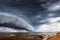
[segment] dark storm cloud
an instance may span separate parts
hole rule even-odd
[[[40,25],[46,23],[46,22],[41,23],[41,22],[38,21],[45,20],[48,16],[47,15],[50,12],[47,10],[48,6],[49,6],[54,3],[60,0],[0,0],[0,10],[1,12],[8,12],[13,14],[17,14],[20,17],[19,15],[21,14],[24,15],[24,17],[26,17],[29,20],[28,22],[30,22],[30,23],[33,27],[37,25]],[[19,27],[11,27],[11,28],[20,29]],[[2,24],[6,26],[5,24]],[[24,28],[21,28],[21,29],[24,29]],[[48,11],[48,12],[47,11]],[[23,18],[23,17],[22,18]],[[10,27],[10,26],[9,26]]]
[[[0,22],[0,26],[3,27],[11,28],[17,30],[25,30],[29,31],[29,30],[21,26],[19,27],[15,25],[12,23],[5,23],[1,24]]]

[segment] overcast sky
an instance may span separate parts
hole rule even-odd
[[[59,24],[60,24],[60,1],[59,0],[0,0],[0,19],[3,20],[0,22],[1,27],[3,25],[1,24],[2,21],[4,23],[14,22],[14,23],[17,23],[18,27],[17,26],[11,27],[10,26],[7,26],[8,30],[9,30],[9,27],[10,29],[15,30],[15,33],[16,31],[20,32],[21,29],[24,31],[25,30],[25,32],[31,31],[30,32],[42,32],[42,31],[45,32],[45,31],[48,32],[48,31],[51,32],[51,31],[60,31],[60,29],[59,29],[60,27],[59,27]],[[5,31],[3,29],[5,29],[5,27],[6,25],[4,24],[5,26],[0,29],[3,30],[3,32]],[[16,17],[19,20],[16,22]],[[1,15],[3,15],[2,17]],[[21,26],[23,27],[21,28]],[[2,19],[1,18],[2,18]],[[7,21],[8,20],[8,21]],[[11,23],[12,24],[12,23]],[[16,24],[15,25],[16,25]],[[7,29],[6,29],[7,30]],[[2,31],[1,31],[2,32]],[[7,32],[8,32],[8,31]],[[9,32],[10,32],[10,31]]]

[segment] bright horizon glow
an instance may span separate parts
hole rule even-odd
[[[44,32],[59,32],[60,30],[60,22],[57,21],[60,21],[60,17],[55,17],[57,18],[51,18],[45,19],[50,23],[44,24],[37,26],[36,31],[37,32],[41,32],[39,31]],[[44,21],[45,21],[45,20],[44,19]]]

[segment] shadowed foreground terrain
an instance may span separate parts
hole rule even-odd
[[[54,36],[55,33],[51,33],[47,32],[49,33],[45,32],[47,33],[41,33],[43,34],[39,33],[40,35],[33,34],[27,33],[0,33],[0,40],[60,40],[60,33],[56,33],[56,36],[55,34]]]
[[[0,33],[0,40],[43,40],[43,37],[39,35],[35,35],[27,34],[6,34]]]

